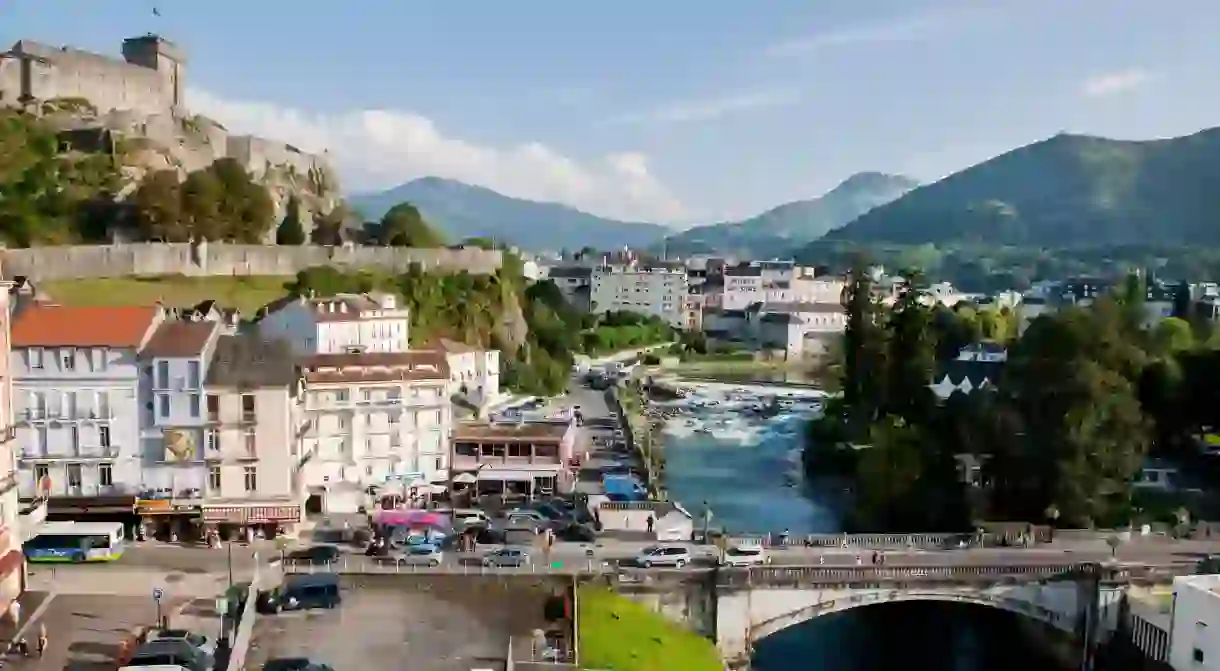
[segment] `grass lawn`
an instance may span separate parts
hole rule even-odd
[[[124,305],[150,305],[160,301],[170,307],[183,307],[193,305],[208,299],[214,299],[224,307],[240,309],[244,318],[251,318],[258,308],[285,295],[284,284],[293,280],[289,277],[267,276],[233,277],[229,276],[201,277],[175,276],[85,279],[43,282],[37,284],[39,290],[46,293],[56,302],[66,305],[95,306]]]
[[[587,585],[580,588],[578,596],[579,636],[579,663],[582,668],[610,671],[723,671],[723,663],[715,644],[639,604],[602,586]]]

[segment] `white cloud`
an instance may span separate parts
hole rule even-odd
[[[686,207],[650,170],[647,155],[631,152],[612,154],[593,161],[579,162],[535,141],[507,147],[485,146],[444,134],[431,119],[410,112],[390,110],[353,110],[330,114],[316,114],[266,103],[228,100],[204,91],[190,90],[192,110],[221,122],[234,133],[247,133],[283,141],[310,152],[328,152],[348,192],[373,190],[393,186],[421,176],[438,176],[483,186],[513,197],[564,203],[599,215],[623,219],[669,222],[689,217]]]
[[[610,124],[683,123],[709,121],[740,112],[793,104],[800,100],[800,92],[790,88],[780,88],[742,92],[720,97],[667,103],[650,110],[616,116],[605,121]]]
[[[768,46],[764,52],[770,56],[782,57],[802,55],[828,48],[910,42],[924,40],[949,29],[976,22],[995,13],[996,8],[977,7],[960,7],[921,13],[875,23],[861,23],[836,27],[817,31],[802,37],[781,41]]]
[[[1145,70],[1138,68],[1100,74],[1086,80],[1081,86],[1080,90],[1081,94],[1087,97],[1103,97],[1127,92],[1141,87],[1150,80],[1151,74]]]

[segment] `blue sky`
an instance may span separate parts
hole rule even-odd
[[[604,216],[679,224],[748,216],[780,203],[821,194],[856,171],[877,170],[933,180],[1011,148],[1064,131],[1137,139],[1182,135],[1220,122],[1220,4],[1210,0],[1028,0],[986,3],[957,0],[738,0],[620,0],[613,2],[459,0],[423,1],[212,0],[202,3],[162,0],[0,0],[0,42],[28,38],[116,55],[122,38],[153,31],[176,41],[190,52],[188,105],[239,130],[260,133],[313,149],[328,148],[349,190],[374,190],[428,174],[454,178],[520,197],[561,201]]]

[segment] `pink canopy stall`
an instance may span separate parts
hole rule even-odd
[[[377,525],[394,526],[414,528],[444,528],[449,526],[448,520],[442,515],[432,512],[420,510],[382,510],[377,512],[374,520]]]

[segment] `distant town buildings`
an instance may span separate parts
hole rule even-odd
[[[664,320],[676,328],[685,328],[689,321],[686,309],[688,291],[687,270],[682,264],[632,262],[623,264],[598,266],[592,269],[590,287],[590,310],[599,313],[626,311],[657,317]]]

